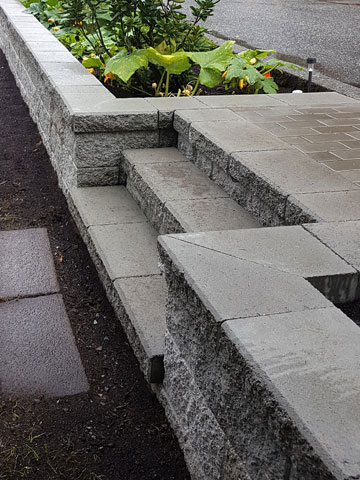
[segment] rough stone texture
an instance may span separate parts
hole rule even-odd
[[[92,226],[88,230],[94,244],[97,253],[103,264],[110,279],[114,280],[118,278],[151,275],[157,275],[161,273],[158,264],[156,235],[152,228],[146,223],[133,223],[131,224],[103,225]]]
[[[74,183],[70,181],[70,177],[74,177],[76,174],[76,185],[79,187],[83,187],[110,186],[120,184],[119,167],[105,167],[83,168],[77,168],[74,164],[74,172],[71,176],[71,169],[69,173],[69,168],[67,168],[67,174],[64,179],[68,180],[69,187]],[[66,166],[69,167],[69,164]]]
[[[161,98],[157,98],[146,98],[146,100],[149,104],[158,109],[159,113],[159,128],[167,128],[172,127],[173,122],[174,110],[182,110],[206,108],[206,105],[200,102],[198,98],[190,97],[181,97],[177,98],[173,97]]]
[[[110,187],[72,188],[71,193],[72,201],[75,205],[79,213],[86,228],[93,225],[121,224],[132,223],[145,223],[146,219],[130,196],[124,186],[113,186]]]
[[[1,353],[0,370],[0,377],[1,393],[33,395],[44,395],[54,397],[72,395],[87,391],[89,387],[69,322],[61,295],[50,295],[34,298],[29,298],[0,304],[0,349]]]
[[[33,229],[9,231],[0,232],[0,299],[28,296],[43,295],[59,292],[59,286],[58,284],[48,237],[46,229]]]
[[[304,228],[313,234],[317,238],[347,262],[359,271],[360,271],[360,221],[350,221],[345,222],[314,224],[304,225]]]
[[[165,308],[167,293],[166,282],[162,275],[154,275],[147,277],[125,278],[115,280],[114,286],[125,314],[129,319],[125,328],[126,333],[134,350],[136,349],[136,355],[140,362],[147,379],[151,383],[161,383],[164,375],[163,359],[164,351],[165,319]]]

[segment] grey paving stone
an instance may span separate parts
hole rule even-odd
[[[197,168],[191,163],[187,161],[181,162],[160,163],[146,164],[137,164],[135,169],[141,178],[151,189],[160,200],[162,202],[174,200],[197,199],[227,197],[229,196],[210,180]]]
[[[60,288],[58,284],[48,237],[46,229],[40,228],[38,229],[17,230],[9,231],[0,231],[0,299],[11,298],[25,296],[41,295],[58,292]]]
[[[157,275],[161,273],[159,267],[159,261],[157,251],[156,232],[146,223],[135,223],[131,224],[91,226],[88,230],[97,252],[111,280],[119,278],[153,275]]]
[[[356,148],[358,149],[352,149],[336,152],[336,155],[341,158],[345,160],[350,159],[360,159],[360,148]]]
[[[180,110],[175,112],[174,119],[174,126],[175,130],[184,135],[189,135],[190,124],[194,122],[223,121],[235,121],[239,119],[237,115],[229,109],[223,108],[216,109],[210,108],[204,109]]]
[[[333,305],[305,280],[297,275],[282,272],[269,266],[265,266],[252,261],[244,260],[212,250],[188,243],[179,237],[173,235],[159,237],[159,244],[174,265],[185,275],[185,280],[196,293],[204,305],[211,313],[218,323],[227,319],[254,316],[305,310],[315,308],[320,308]],[[241,292],[241,302],[239,302],[239,292]]]
[[[320,152],[330,152],[340,150],[345,150],[348,148],[343,143],[333,142],[314,143],[310,143],[304,140],[304,143],[300,144],[297,144],[296,147],[300,150],[305,153]]]
[[[165,308],[167,293],[166,281],[162,275],[155,276],[119,279],[114,282],[114,286],[119,296],[128,317],[137,340],[138,347],[142,351],[137,354],[143,364],[143,368],[147,371],[148,380],[152,383],[159,383],[162,381],[164,372],[163,365],[165,326]]]
[[[152,97],[154,98],[146,98],[147,102],[158,110],[159,114],[159,128],[167,128],[172,127],[173,123],[173,118],[175,110],[188,109],[197,109],[204,108],[208,107],[205,105],[196,98],[192,97],[176,97],[158,98]]]
[[[42,67],[48,76],[53,80],[56,85],[102,85],[94,75],[92,75],[79,63],[57,62],[59,63],[47,62],[42,62]],[[36,47],[39,51],[44,51],[44,45],[43,43],[38,47]],[[60,43],[60,47],[64,47]],[[35,48],[33,45],[32,48]]]
[[[250,152],[242,153],[234,153],[230,161],[229,170],[232,177],[236,179],[239,164],[244,165],[254,172],[260,177],[265,178],[267,183],[274,185],[274,189],[280,189],[288,194],[297,193],[302,193],[352,190],[354,188],[352,184],[335,173],[330,171],[325,167],[310,159],[304,154],[294,150],[289,151],[283,151]]]
[[[269,107],[278,107],[282,106],[282,101],[277,100],[275,96],[263,95],[220,95],[218,96],[207,96],[199,97],[199,100],[204,104],[209,107],[217,108],[232,107],[248,107],[250,106],[255,108],[260,106]]]
[[[319,105],[329,106],[345,104],[350,104],[355,106],[359,106],[360,102],[349,97],[339,94],[335,92],[323,92],[319,93],[293,94],[273,94],[268,96],[272,98],[276,98],[280,102],[286,103],[288,105],[303,107],[304,106],[321,106]]]
[[[258,381],[266,384],[266,388],[273,392],[280,408],[286,412],[308,443],[313,446],[324,464],[331,470],[335,478],[357,478],[360,473],[360,435],[358,426],[359,406],[360,364],[360,329],[337,308],[326,308],[231,321],[225,323],[223,328],[230,341],[235,344],[240,356],[246,359],[257,372]],[[237,428],[236,422],[232,428]]]
[[[339,159],[338,161],[327,161],[323,163],[332,170],[335,171],[345,171],[343,170],[351,171],[355,171],[360,169],[360,158],[352,160],[343,160]]]
[[[138,223],[146,223],[146,218],[127,191],[125,187],[121,186],[110,186],[106,187],[72,188],[71,192],[71,197],[80,215],[85,226],[87,227],[95,225],[117,224]]]
[[[233,199],[227,198],[217,198],[213,199],[185,200],[167,202],[166,207],[182,227],[184,232],[195,232],[210,231],[259,228],[261,225],[245,210],[236,203]]]
[[[307,213],[318,221],[333,222],[339,221],[360,220],[360,190],[351,190],[353,191],[304,194],[296,194],[289,197],[286,214],[287,220],[290,224],[293,223],[293,217],[299,209]]]
[[[190,140],[200,152],[210,155],[212,159],[226,168],[228,160],[227,156],[232,152],[241,151],[281,150],[288,150],[293,148],[272,135],[267,135],[261,128],[241,120],[233,122],[226,121],[222,122],[206,122],[192,123],[190,131]]]
[[[0,304],[0,377],[1,393],[7,393],[29,395],[42,395],[53,397],[72,395],[87,391],[89,387],[61,295],[50,295],[34,298],[29,298]]]
[[[341,222],[314,224],[305,224],[303,227],[317,237],[322,242],[330,248],[355,268],[360,271],[360,221],[348,221],[346,222]]]
[[[123,160],[129,163],[131,168],[134,165],[158,163],[184,162],[185,160],[184,156],[175,148],[163,148],[159,149],[153,148],[149,148],[126,150],[122,151],[122,156]]]
[[[188,243],[244,260],[269,267],[306,278],[329,299],[334,302],[347,302],[355,300],[359,293],[359,277],[354,269],[345,261],[311,235],[300,226],[259,229],[211,232],[195,234],[177,235],[177,237]]]

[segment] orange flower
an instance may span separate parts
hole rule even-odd
[[[53,30],[55,31],[53,32],[56,32],[60,30],[60,28],[56,26],[56,28],[55,26]]]
[[[106,74],[104,81],[104,83],[108,82],[106,81],[110,79],[111,80],[115,80],[115,76],[110,72],[111,73]]]
[[[89,68],[87,69],[89,73],[94,74],[95,72],[94,68]]]
[[[268,72],[264,74],[264,77],[271,77],[271,73],[269,72]]]

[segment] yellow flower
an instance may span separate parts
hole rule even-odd
[[[224,80],[228,72],[226,71],[222,74],[222,77]]]
[[[56,21],[52,18],[50,18],[49,17],[48,22],[53,23]]]
[[[183,95],[188,96],[190,96],[190,92],[191,93],[188,89],[185,89],[182,91]]]
[[[254,65],[257,61],[257,60],[255,57],[250,60],[250,64]]]
[[[53,32],[56,32],[60,30],[60,28],[56,26],[55,26],[53,30],[55,31]]]
[[[96,53],[91,53],[91,56],[90,54],[91,58],[95,58],[97,56]]]
[[[245,76],[244,79],[244,81],[247,81],[248,80],[248,76]]]
[[[242,89],[243,89],[244,85],[244,79],[240,79],[239,84],[239,88]]]
[[[94,68],[89,68],[87,69],[89,73],[94,74],[95,72]]]
[[[154,82],[152,84],[152,89],[156,90],[155,89],[157,88],[157,84],[158,83]]]
[[[115,80],[115,76],[110,72],[111,73],[106,74],[104,81],[105,84],[109,79],[111,80]]]

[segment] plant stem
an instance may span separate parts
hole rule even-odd
[[[155,96],[157,96],[161,88],[162,83],[164,78],[165,72],[166,72],[165,69],[164,69],[161,76],[157,87],[155,92]]]
[[[193,90],[191,94],[191,96],[194,96],[197,90],[200,83],[200,78],[198,77],[195,85]]]
[[[166,82],[165,93],[165,97],[168,97],[169,91],[169,84],[170,76],[169,72],[166,72]]]

